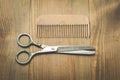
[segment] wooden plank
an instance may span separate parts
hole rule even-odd
[[[39,55],[34,57],[31,62],[30,65],[30,80],[38,79],[43,80],[92,80],[94,76],[93,75],[92,73],[94,69],[93,60],[94,60],[94,56],[85,56],[71,55],[53,54],[42,54],[44,55]],[[37,36],[36,32],[37,26],[36,22],[37,22],[39,16],[44,15],[68,15],[66,14],[73,15],[83,15],[89,16],[88,5],[88,0],[60,0],[62,1],[56,0],[32,0],[31,9],[31,16],[30,20],[31,18],[30,23],[31,23],[30,28],[30,33],[35,41],[37,41],[37,42],[49,45],[90,45],[90,40],[87,40],[87,39],[83,41],[82,39],[78,38],[41,38],[36,38]],[[32,52],[39,50],[34,47],[31,48]],[[84,4],[84,9],[83,7]]]
[[[97,48],[96,58],[95,62],[96,66],[96,72],[94,72],[94,75],[96,75],[96,78],[93,80],[119,80],[120,73],[120,69],[118,68],[120,65],[118,61],[119,59],[119,40],[120,36],[117,36],[120,34],[118,25],[120,25],[119,20],[120,20],[119,17],[120,17],[119,10],[120,9],[119,4],[117,0],[110,0],[106,2],[107,1],[99,0],[90,0],[90,16],[92,28],[92,36],[93,34],[92,42]]]
[[[29,11],[30,5],[29,0],[0,0],[0,45],[1,43],[0,48],[0,80],[28,80],[28,66],[30,65],[22,66],[16,63],[15,58],[15,56],[17,52],[18,51],[22,48],[19,48],[16,42],[16,39],[19,33],[25,32],[29,32]]]

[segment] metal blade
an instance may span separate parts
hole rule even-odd
[[[90,46],[66,46],[62,47],[58,47],[57,52],[58,53],[63,53],[76,54],[95,54],[95,48],[94,48]]]

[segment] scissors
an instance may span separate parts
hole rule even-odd
[[[42,44],[37,44],[37,43],[33,41],[32,37],[27,33],[23,33],[19,35],[17,39],[17,42],[20,47],[26,48],[31,46],[32,45],[36,46],[42,49],[42,50],[32,53],[31,53],[27,50],[23,50],[19,51],[16,55],[16,61],[20,64],[26,64],[30,62],[34,55],[35,57],[36,54],[51,53],[55,53],[70,54],[75,54],[90,55],[94,55],[95,53],[95,48],[94,48],[90,46],[50,46]],[[28,55],[28,59],[25,61],[21,61],[18,59],[19,55],[23,54],[24,53]],[[19,40],[24,36],[25,38],[25,36],[29,38],[29,40],[27,44],[21,44],[23,43]]]

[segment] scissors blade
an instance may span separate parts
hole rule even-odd
[[[90,46],[60,46],[62,47],[58,47],[57,52],[58,53],[62,53],[75,54],[87,54],[85,55],[95,54],[95,48],[94,48]]]

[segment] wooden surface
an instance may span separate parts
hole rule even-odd
[[[119,53],[120,49],[120,15],[120,1],[116,0],[62,0],[0,0],[0,54],[0,80],[119,80],[120,78],[120,61],[119,63],[120,55]],[[54,15],[52,14],[59,15],[64,15],[71,14],[79,15],[83,14],[88,16],[90,20],[91,32],[91,37],[89,40],[85,40],[82,43],[82,39],[70,38],[71,39],[63,38],[48,38],[41,38],[41,39],[36,37],[36,22],[37,18],[41,15]],[[29,33],[30,33],[35,41],[50,45],[91,45],[95,47],[96,49],[96,55],[92,56],[71,55],[55,54],[47,54],[35,56],[32,60],[28,65],[20,65],[16,63],[15,58],[16,52],[23,49],[17,45],[16,41],[17,35],[24,32]],[[28,49],[32,52],[39,50],[38,48],[32,46]]]

